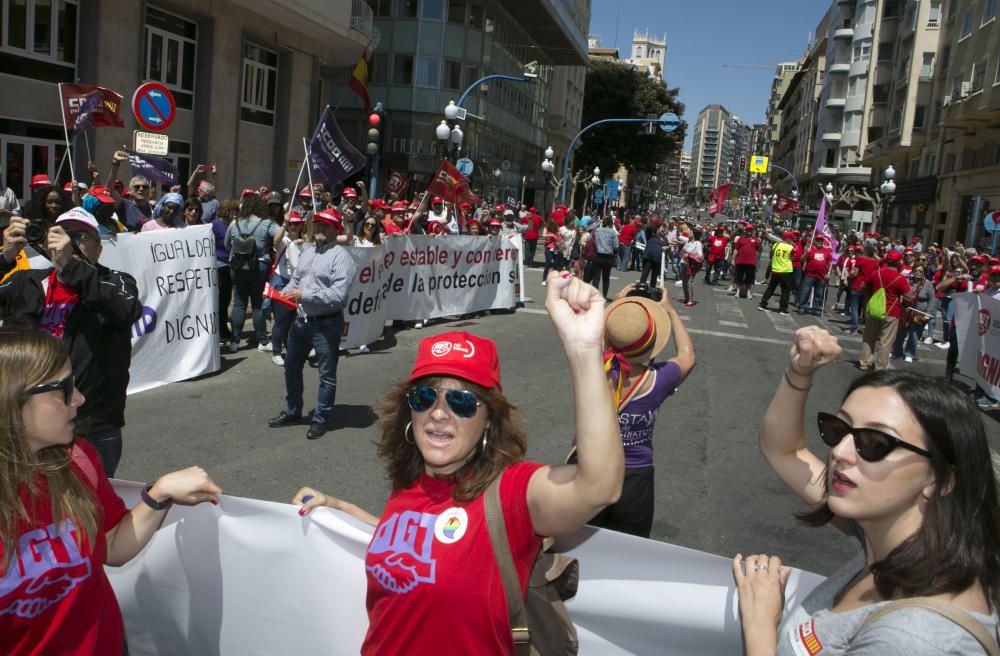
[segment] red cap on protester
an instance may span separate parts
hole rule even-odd
[[[502,227],[502,221],[497,217],[491,217],[488,223],[488,226],[498,226]]]
[[[119,179],[115,179],[113,185],[116,190],[121,191],[125,188],[125,185],[123,181]]]
[[[885,260],[890,263],[900,263],[903,259],[903,255],[898,250],[892,249],[885,255]]]
[[[431,204],[434,205],[438,204],[442,204],[443,202],[442,198],[439,196],[434,196],[431,201]]]
[[[257,195],[257,191],[253,189],[249,188],[244,188],[241,193],[241,198],[242,196],[253,195]]]
[[[479,220],[475,219],[469,219],[466,223],[466,232],[470,226],[474,224],[479,226],[480,229],[484,228],[482,224]]]
[[[393,213],[402,212],[406,212],[408,209],[408,204],[404,201],[396,201],[391,207],[391,212]]]
[[[499,362],[496,345],[493,341],[464,332],[449,332],[426,338],[420,342],[416,360],[409,379],[410,382],[429,376],[451,376],[466,380],[489,389],[496,388],[502,389]]]
[[[298,224],[305,223],[305,221],[300,211],[296,210],[292,210],[289,212],[288,219],[289,223],[294,223]]]
[[[971,262],[978,262],[982,264],[985,264],[985,260],[982,256],[976,255],[971,257],[970,257],[968,261]]]
[[[1000,274],[1000,265],[993,265],[995,266],[991,266],[989,270],[989,274]]]
[[[912,239],[912,243],[920,242],[921,241],[921,237],[918,235],[919,236],[914,236]]]
[[[312,197],[312,190],[307,187],[305,187],[299,191],[298,194],[299,197]]]
[[[791,231],[785,231],[783,234],[783,239],[794,239],[795,234]]]
[[[52,186],[54,184],[52,182],[46,174],[37,174],[32,176],[31,181],[29,185],[29,189],[33,190],[40,187],[48,186]]]
[[[357,192],[352,188],[348,187],[344,188],[341,194],[343,197],[352,198],[357,198]]]
[[[532,213],[534,213],[536,212],[536,208],[534,207],[529,207],[528,211]]]
[[[499,205],[494,208],[494,212],[501,214],[505,211],[505,206],[501,205]]]
[[[108,188],[100,185],[95,185],[89,190],[88,195],[94,196],[101,202],[110,204],[115,202]]]
[[[334,208],[330,208],[314,214],[313,220],[317,222],[322,223],[336,227],[341,232],[343,232],[343,225],[340,212]]]
[[[472,209],[472,205],[467,202],[463,202],[462,204],[461,202],[460,208],[464,210],[470,210]]]

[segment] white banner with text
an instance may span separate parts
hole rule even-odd
[[[171,507],[163,526],[143,552],[122,568],[106,568],[125,618],[130,656],[209,654],[241,656],[284,654],[357,655],[367,629],[365,554],[373,529],[344,514],[323,508],[303,519],[292,505],[223,496],[218,506]],[[580,559],[579,594],[567,604],[581,639],[580,654],[637,654],[725,656],[742,652],[742,638],[730,559],[633,536],[586,527],[559,540],[556,547]],[[822,577],[794,569],[786,590],[786,610],[798,605]],[[114,481],[116,490],[129,506],[139,502],[140,484]]]
[[[973,379],[991,398],[1000,399],[1000,301],[985,293],[964,292],[952,295],[952,302],[955,306],[955,314],[959,355],[959,369],[961,373]]]

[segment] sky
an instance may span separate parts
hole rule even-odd
[[[763,123],[775,67],[778,63],[797,60],[805,51],[809,37],[831,4],[816,0],[768,0],[761,2],[732,0],[593,0],[590,33],[601,36],[601,47],[618,47],[622,58],[628,58],[635,29],[661,38],[665,33],[667,44],[665,78],[669,88],[680,87],[679,100],[685,104],[684,118],[690,125],[706,105],[720,103],[747,124]],[[684,149],[690,152],[692,131],[689,127]],[[722,65],[758,65],[751,68],[727,68]]]

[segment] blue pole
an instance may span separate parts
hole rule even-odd
[[[786,174],[790,179],[797,196],[800,196],[800,192],[799,187],[795,178],[788,170],[775,164],[769,163],[767,167],[776,169]]]
[[[528,78],[517,76],[495,74],[486,76],[476,81],[465,90],[459,99],[456,104],[459,108],[462,106],[465,99],[479,84],[491,79],[504,79],[519,82],[527,82],[532,80],[535,78]]]
[[[582,135],[591,129],[599,125],[610,123],[662,123],[661,118],[651,119],[622,119],[605,119],[597,121],[583,128],[572,140],[568,148],[564,158],[563,174],[562,179],[561,204],[565,205],[567,188],[566,187],[569,164],[575,145]],[[677,126],[678,122],[668,131],[673,131]]]

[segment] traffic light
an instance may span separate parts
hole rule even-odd
[[[385,112],[381,103],[377,103],[368,117],[369,126],[368,135],[367,153],[372,157],[381,156],[382,148],[385,118]]]
[[[743,155],[740,159],[740,170],[742,171],[746,169],[747,165],[747,158]]]

